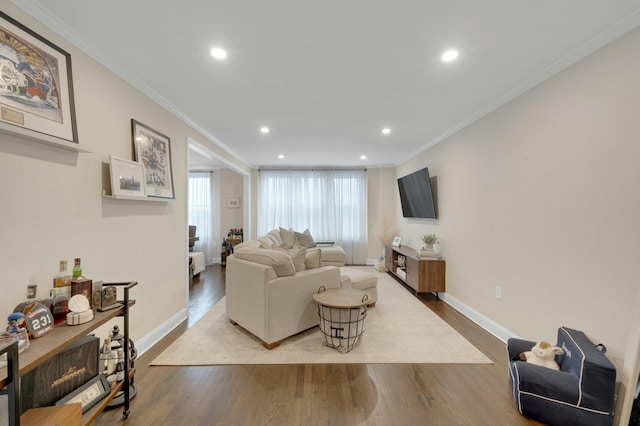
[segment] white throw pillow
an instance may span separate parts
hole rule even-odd
[[[285,249],[280,247],[274,246],[274,250],[278,250],[289,255],[294,265],[295,271],[298,272],[304,271],[306,268],[305,264],[306,254],[306,249],[298,245],[297,244],[294,248],[290,249]]]
[[[321,253],[320,249],[315,248],[317,249],[313,249],[306,251],[305,258],[305,268],[308,269],[312,269],[319,268],[320,266],[320,257]]]
[[[280,244],[281,246],[282,240],[280,235],[280,231],[277,229],[275,229],[268,232],[267,236],[272,237],[275,239],[275,244],[279,246]]]
[[[289,276],[295,275],[296,271],[291,257],[285,252],[260,248],[252,248],[244,247],[234,251],[234,256],[240,259],[250,261],[268,266],[271,266],[278,277]]]
[[[273,243],[272,239],[266,236],[262,237],[260,237],[256,240],[259,241],[261,247],[264,248],[268,249],[272,249],[273,245]]]
[[[295,235],[293,231],[281,227],[279,228],[280,232],[280,236],[282,240],[282,242],[279,246],[284,248],[289,249],[293,248],[296,242]]]

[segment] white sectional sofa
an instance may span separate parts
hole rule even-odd
[[[315,326],[319,323],[317,305],[311,297],[322,285],[326,288],[335,288],[341,286],[341,275],[340,268],[333,266],[320,267],[317,252],[301,258],[313,257],[317,267],[296,271],[291,258],[288,254],[269,249],[245,247],[240,247],[227,259],[226,274],[226,301],[227,315],[232,323],[239,325],[261,340],[267,349],[278,347],[283,339]]]

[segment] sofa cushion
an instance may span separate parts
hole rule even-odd
[[[286,249],[282,247],[274,246],[273,245],[273,249],[289,255],[294,265],[295,271],[298,272],[304,271],[306,269],[305,262],[306,249],[296,244],[292,249]]]
[[[283,242],[279,245],[284,248],[289,249],[293,248],[296,242],[295,235],[293,231],[281,227],[279,228],[280,232],[280,236],[282,241]]]
[[[316,244],[313,238],[308,229],[307,229],[302,233],[294,231],[294,233],[297,243],[306,248],[311,248],[316,246]]]
[[[274,240],[274,244],[279,246],[280,245],[282,244],[282,240],[280,235],[280,231],[278,229],[274,229],[274,230],[269,231],[267,235],[268,237],[273,239]]]
[[[296,270],[292,260],[288,253],[276,250],[272,250],[261,248],[255,248],[243,247],[234,251],[234,255],[241,259],[269,266],[271,266],[278,277],[290,276],[295,275]]]
[[[307,250],[305,256],[305,266],[307,270],[309,269],[313,269],[321,267],[320,266],[320,256],[321,254],[320,249],[315,249]]]
[[[260,243],[256,240],[250,240],[245,242],[239,243],[234,246],[234,251],[244,247],[253,248],[258,248],[260,247]]]
[[[260,244],[260,247],[268,249],[272,249],[272,248],[274,244],[272,239],[266,236],[261,237],[257,238],[257,242],[258,240]]]

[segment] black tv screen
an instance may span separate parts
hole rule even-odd
[[[407,218],[420,218],[437,219],[433,195],[432,193],[429,172],[427,167],[398,179],[398,184],[403,216]]]

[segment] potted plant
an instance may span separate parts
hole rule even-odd
[[[439,240],[436,235],[437,234],[429,234],[425,235],[422,235],[422,240],[425,244],[424,248],[428,250],[432,250],[434,244],[439,244]]]

